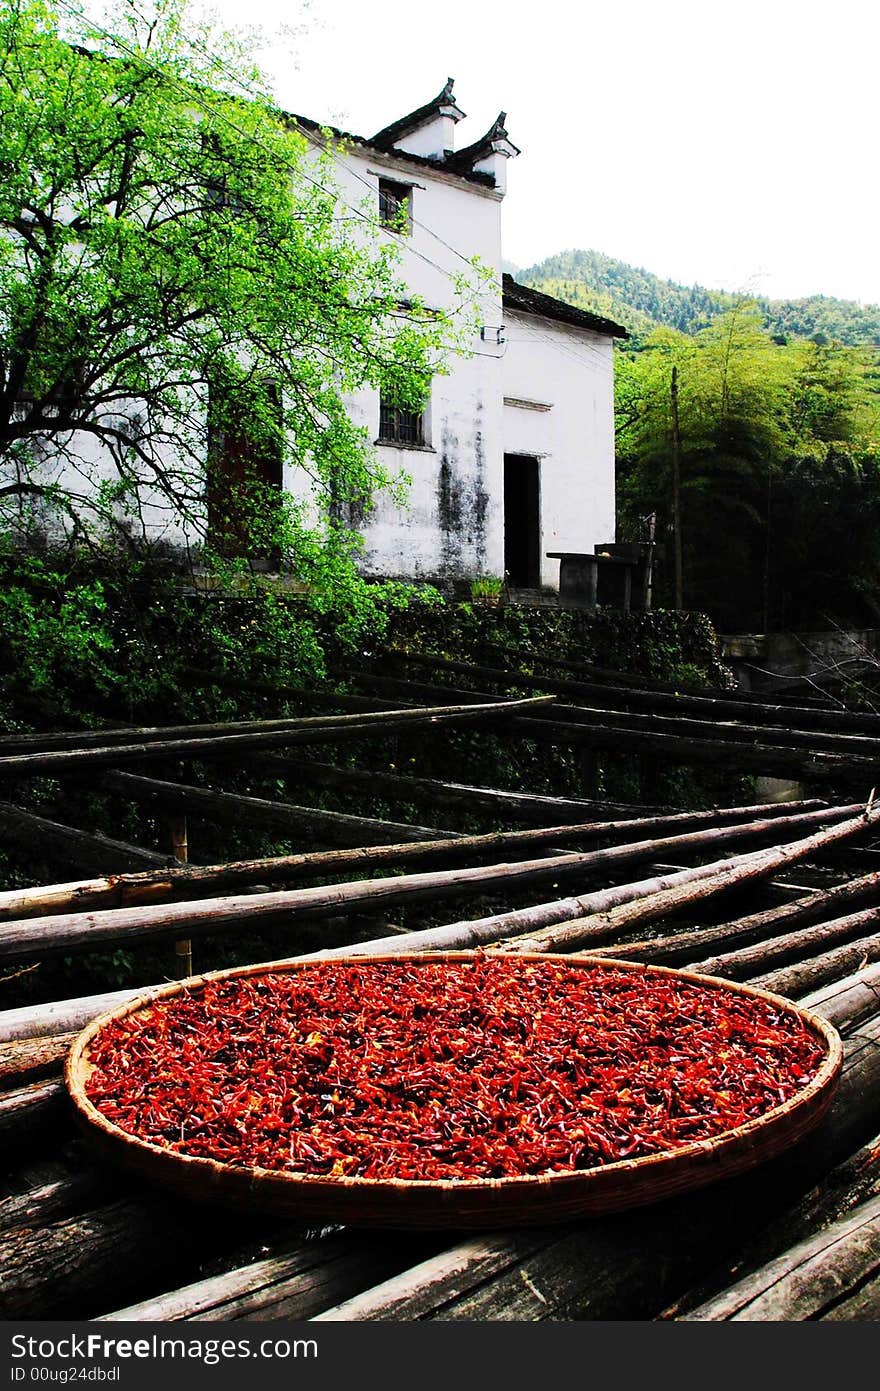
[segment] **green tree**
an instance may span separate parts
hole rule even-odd
[[[691,338],[664,328],[646,339],[642,349],[620,355],[617,374],[618,476],[622,525],[635,533],[645,512],[658,512],[661,536],[670,534],[672,464],[670,386],[673,365],[678,369],[681,436],[682,514],[686,607],[706,609],[723,628],[760,628],[783,623],[826,622],[831,614],[844,621],[863,620],[872,593],[880,598],[872,539],[880,495],[877,462],[876,397],[869,359],[862,350],[803,342],[780,344],[763,328],[759,306],[743,302]],[[825,575],[821,596],[809,578]]]
[[[317,147],[265,97],[250,94],[257,79],[244,52],[226,35],[195,26],[181,0],[158,0],[149,11],[122,0],[105,29],[77,23],[62,0],[0,0],[0,526],[22,530],[63,521],[76,537],[111,526],[131,543],[145,545],[144,501],[183,521],[197,543],[206,533],[206,437],[226,438],[246,419],[248,457],[308,483],[285,494],[274,486],[270,508],[262,468],[252,469],[250,509],[269,529],[256,544],[284,550],[293,564],[347,566],[353,542],[339,524],[347,500],[363,501],[394,482],[380,470],[366,433],[348,416],[346,396],[381,384],[411,408],[420,405],[428,380],[464,338],[468,294],[481,275],[464,276],[448,312],[427,311],[403,286],[394,239],[382,234],[365,209],[345,206],[334,175],[335,150]],[[215,492],[213,512],[229,504]]]

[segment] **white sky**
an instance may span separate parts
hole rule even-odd
[[[878,189],[878,113],[880,109],[880,24],[876,0],[735,0],[531,0],[437,0],[312,0],[307,10],[296,0],[213,0],[225,22],[259,24],[270,34],[283,24],[302,26],[288,49],[279,41],[264,56],[283,106],[367,136],[435,95],[452,74],[458,101],[469,117],[456,128],[460,147],[481,135],[502,107],[508,112],[508,130],[523,154],[512,163],[504,212],[504,256],[522,267],[569,247],[593,248],[678,281],[786,297],[820,293],[880,303],[880,193]]]

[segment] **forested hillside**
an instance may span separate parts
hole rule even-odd
[[[691,335],[700,331],[743,299],[742,293],[713,291],[697,285],[683,286],[616,259],[591,250],[574,250],[560,253],[518,273],[520,282],[623,323],[633,333],[642,336],[661,324]],[[807,298],[787,300],[756,299],[764,327],[772,336],[809,338],[855,346],[880,345],[880,307],[815,294]]]

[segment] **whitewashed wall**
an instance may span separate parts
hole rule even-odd
[[[382,495],[362,523],[365,546],[362,567],[366,573],[405,577],[460,577],[502,572],[503,564],[502,348],[481,340],[477,331],[468,342],[475,356],[451,360],[448,374],[435,377],[426,418],[426,448],[376,447],[383,468],[396,475],[402,472],[409,476],[408,505],[402,509]],[[378,209],[378,176],[413,181],[411,235],[392,237],[402,251],[402,270],[409,288],[431,307],[450,308],[456,301],[455,283],[475,255],[491,271],[493,284],[479,291],[479,323],[495,329],[501,325],[501,201],[497,192],[431,169],[360,151],[346,155],[346,172],[341,176],[348,201],[360,202],[369,195],[366,185],[376,190],[373,206]],[[376,440],[379,421],[378,392],[363,392],[351,404],[352,415]]]
[[[559,561],[546,559],[546,551],[592,552],[596,544],[615,540],[613,373],[613,339],[537,316],[507,310],[506,317],[507,344],[503,367],[504,411],[503,452],[539,457],[541,524],[541,583],[558,588]]]

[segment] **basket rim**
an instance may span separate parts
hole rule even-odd
[[[406,1191],[423,1193],[498,1193],[551,1185],[556,1189],[637,1174],[676,1162],[684,1169],[690,1161],[738,1148],[754,1135],[776,1129],[796,1113],[814,1107],[836,1082],[843,1063],[843,1046],[836,1028],[822,1017],[781,996],[753,986],[665,966],[607,958],[597,954],[565,954],[533,952],[503,954],[506,960],[521,962],[546,961],[587,969],[598,966],[645,975],[671,976],[706,987],[768,1001],[799,1017],[823,1042],[826,1053],[815,1075],[801,1091],[763,1114],[715,1136],[653,1154],[577,1170],[551,1170],[538,1174],[475,1178],[411,1179],[318,1175],[228,1163],[204,1157],[184,1155],[135,1136],[106,1118],[88,1097],[84,1089],[91,1067],[88,1056],[91,1040],[109,1023],[147,1009],[155,1003],[221,980],[257,975],[282,974],[317,965],[358,966],[388,963],[424,964],[440,961],[486,960],[502,954],[479,950],[410,952],[338,957],[296,957],[208,972],[147,991],[96,1017],[76,1036],[67,1057],[63,1074],[67,1090],[82,1119],[115,1145],[164,1161],[190,1177],[213,1175],[218,1180],[248,1177],[253,1184],[295,1186],[301,1190],[357,1191],[364,1195]]]

